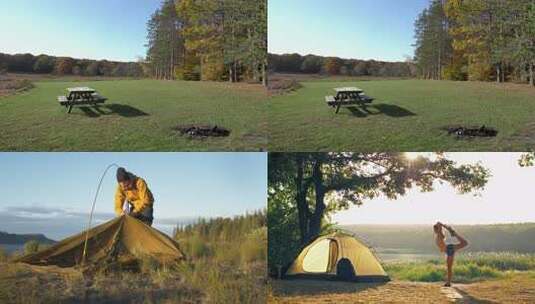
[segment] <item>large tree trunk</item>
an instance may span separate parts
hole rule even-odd
[[[306,243],[308,232],[308,207],[306,199],[307,186],[304,183],[304,177],[303,179],[304,171],[304,161],[303,157],[298,155],[296,159],[297,165],[296,188],[296,198],[298,213],[298,217],[300,232],[300,239],[302,244]]]
[[[501,66],[499,63],[497,66],[496,72],[497,70],[497,83],[500,83],[501,81]]]
[[[313,214],[311,215],[309,223],[309,229],[307,237],[307,243],[318,236],[321,231],[321,225],[324,214],[326,207],[324,200],[325,196],[325,191],[323,183],[323,175],[321,171],[321,162],[317,160],[314,165],[313,174],[313,179],[315,191],[315,209]]]

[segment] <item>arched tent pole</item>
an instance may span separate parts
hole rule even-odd
[[[92,219],[97,198],[100,191],[103,180],[105,176],[110,169],[114,167],[120,167],[115,163],[108,166],[103,173],[99,181],[92,205],[87,227],[83,251],[81,265],[83,266],[86,260],[87,248],[89,233],[91,226]]]

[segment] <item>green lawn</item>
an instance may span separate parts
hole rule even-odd
[[[518,151],[533,150],[535,146],[535,89],[527,86],[509,84],[499,85],[492,83],[408,80],[358,81],[348,82],[323,80],[303,82],[303,88],[286,95],[273,97],[270,102],[269,109],[270,128],[269,133],[269,151],[358,151],[362,152],[379,151]],[[327,106],[323,96],[333,95],[333,87],[357,86],[376,99],[367,112],[353,108],[342,108],[339,114],[335,114],[333,109]],[[496,127],[499,131],[497,138],[485,139],[459,139],[449,135],[441,128],[453,125]]]
[[[232,85],[225,83],[142,80],[108,80],[106,81],[82,81],[78,82],[50,81],[35,82],[35,88],[23,93],[7,97],[0,98],[0,151],[258,151],[267,147],[266,93],[261,86],[251,85]],[[76,108],[69,115],[64,107],[60,107],[55,98],[59,95],[64,95],[66,87],[88,86],[93,88],[109,99],[104,106],[97,108],[88,107]],[[201,140],[184,137],[173,131],[173,126],[193,123],[215,124],[232,130],[230,137]]]

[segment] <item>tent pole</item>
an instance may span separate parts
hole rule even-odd
[[[87,249],[88,238],[89,236],[89,231],[91,227],[91,223],[97,198],[104,178],[107,172],[113,167],[120,167],[115,163],[108,166],[103,173],[99,181],[97,188],[92,205],[92,206],[88,222],[86,233],[84,244],[84,246],[81,263],[82,267],[84,264],[86,259]]]

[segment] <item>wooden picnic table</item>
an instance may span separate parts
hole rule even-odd
[[[58,99],[59,103],[63,106],[68,107],[68,113],[71,113],[73,107],[79,105],[91,105],[96,106],[97,104],[104,103],[107,99],[98,94],[95,89],[87,87],[77,87],[73,88],[67,88],[68,96],[59,96]]]
[[[358,88],[354,87],[346,87],[342,88],[335,88],[336,96],[335,98],[338,100],[359,100],[360,98],[360,94],[364,93],[364,91]]]
[[[96,92],[96,90],[88,87],[76,87],[74,88],[67,88],[68,93],[69,93],[67,97],[69,100],[86,99],[91,99],[92,97],[91,95]]]
[[[340,88],[335,88],[336,96],[327,96],[326,101],[328,105],[336,108],[336,113],[338,113],[341,107],[345,106],[364,105],[373,102],[374,99],[365,95],[363,90],[359,88],[355,87],[344,87]]]

